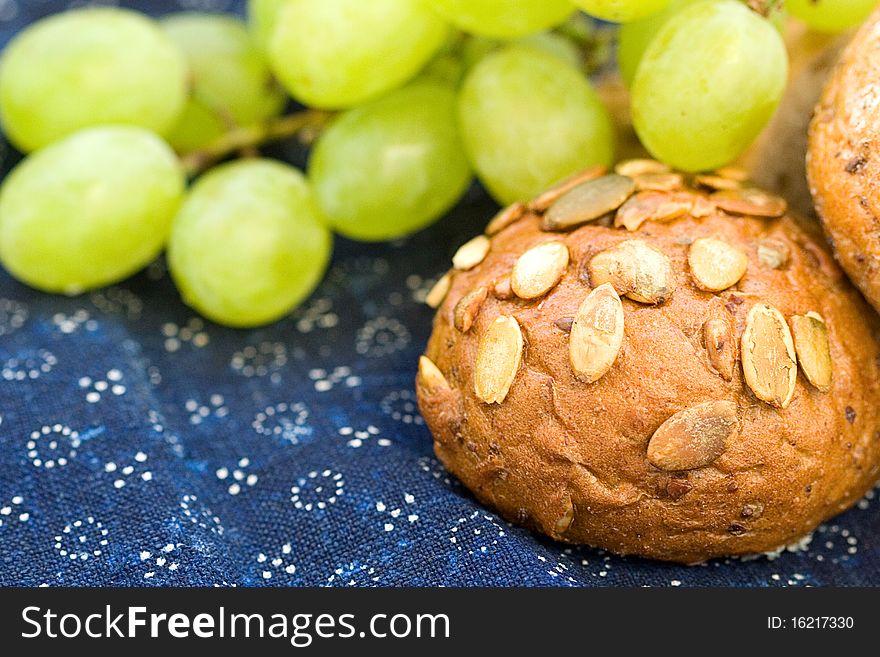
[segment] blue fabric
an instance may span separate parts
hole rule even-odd
[[[161,261],[120,286],[75,298],[48,296],[29,290],[0,272],[0,585],[538,585],[542,586],[693,585],[787,586],[880,584],[880,518],[873,496],[816,532],[808,548],[771,559],[721,560],[696,568],[614,557],[590,548],[568,548],[509,525],[479,505],[447,475],[432,455],[430,436],[418,414],[413,393],[414,366],[430,331],[432,313],[419,301],[446,266],[455,247],[481,228],[494,206],[475,188],[455,212],[430,230],[401,243],[365,246],[339,240],[332,269],[312,298],[290,318],[261,330],[237,331],[205,323],[181,303]],[[51,1],[0,0],[0,41],[40,15],[65,6]],[[160,13],[183,6],[241,11],[238,2],[182,0],[126,4]],[[284,146],[273,153],[302,165],[304,154]],[[2,152],[6,169],[17,158],[7,146]]]

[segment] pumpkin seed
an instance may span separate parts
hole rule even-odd
[[[519,220],[526,214],[527,207],[522,203],[517,202],[498,212],[486,226],[485,233],[488,236],[493,236]]]
[[[472,326],[479,311],[488,294],[488,289],[485,287],[480,287],[463,296],[455,306],[453,314],[453,322],[456,329],[465,333],[469,331]]]
[[[728,167],[723,167],[716,170],[716,175],[725,178],[737,181],[742,183],[748,181],[749,177],[749,173],[744,169],[732,166],[726,166]]]
[[[578,309],[572,325],[569,339],[570,349],[570,362],[575,375],[584,382],[591,383],[601,378],[613,365],[620,351],[623,339],[624,319],[623,308],[619,297],[611,284],[607,283],[598,287],[588,294]]]
[[[684,187],[684,178],[681,174],[673,173],[652,173],[636,176],[634,179],[637,192],[646,190],[663,192],[668,192],[680,190]]]
[[[511,286],[511,276],[508,274],[497,280],[493,287],[493,295],[500,300],[510,300],[514,295]]]
[[[795,349],[792,335],[783,315],[774,307],[765,303],[758,303],[750,309],[741,341],[741,351],[744,377],[747,384],[757,398],[769,404],[783,409],[788,406],[794,394],[797,372]]]
[[[440,370],[433,361],[426,356],[422,355],[419,359],[418,374],[418,383],[430,393],[450,389],[448,382]]]
[[[568,178],[552,188],[543,193],[529,204],[529,208],[534,211],[540,213],[545,211],[559,199],[563,195],[582,183],[598,178],[606,173],[606,167],[601,165],[597,165],[587,169]]]
[[[736,190],[742,187],[741,182],[735,179],[723,177],[718,175],[704,174],[700,174],[695,177],[695,182],[699,185],[716,191],[727,190]]]
[[[476,397],[488,404],[500,403],[504,401],[514,380],[521,363],[524,341],[518,321],[511,316],[499,316],[492,323],[482,337],[477,352],[474,384]]]
[[[688,259],[692,274],[698,287],[706,291],[719,292],[735,285],[746,272],[748,265],[748,258],[745,253],[721,240],[710,238],[701,238],[694,241],[690,247]]]
[[[737,357],[735,340],[729,323],[721,319],[710,319],[703,324],[703,339],[710,365],[724,380],[728,381],[732,380]]]
[[[669,166],[658,161],[650,159],[630,159],[618,163],[615,168],[615,172],[620,175],[633,178],[642,175],[670,173],[671,170]]]
[[[460,247],[454,256],[452,261],[455,269],[463,271],[471,269],[481,263],[489,252],[491,243],[488,237],[484,235],[478,235]]]
[[[630,198],[618,209],[615,219],[615,226],[622,226],[631,232],[635,231],[646,221],[667,222],[688,214],[693,207],[693,198],[690,194],[681,193],[673,194],[654,191],[641,191]]]
[[[449,291],[451,284],[451,275],[447,272],[438,280],[426,296],[425,303],[430,307],[434,309],[438,308],[443,302]]]
[[[814,312],[810,312],[802,316],[796,315],[789,318],[799,364],[807,380],[816,388],[822,392],[829,392],[832,382],[832,363],[827,325],[821,315]]]
[[[575,514],[573,503],[569,497],[566,502],[566,507],[564,513],[558,518],[554,524],[554,529],[557,535],[561,535],[568,531],[573,523]]]
[[[514,293],[522,299],[534,299],[543,295],[555,286],[562,277],[569,263],[569,252],[567,246],[561,241],[548,241],[533,247],[520,256],[513,268],[511,276],[511,286]]]
[[[579,184],[557,199],[547,211],[542,224],[543,230],[566,230],[597,219],[618,209],[635,191],[635,182],[630,178],[615,174],[611,174]]]
[[[754,188],[744,188],[735,190],[725,190],[714,192],[710,197],[717,207],[731,214],[770,218],[782,217],[787,211],[787,203],[781,198]]]
[[[729,401],[710,401],[687,408],[670,417],[655,431],[648,445],[647,456],[651,464],[664,471],[685,471],[707,466],[719,458],[727,448],[728,444],[739,432],[740,424],[736,412],[736,405]]]
[[[716,212],[717,208],[715,204],[710,199],[702,195],[698,194],[694,195],[693,206],[689,213],[695,218],[702,218],[710,216]]]
[[[671,262],[665,255],[642,240],[627,240],[593,257],[589,264],[590,279],[595,286],[610,283],[618,293],[640,303],[653,304],[663,303],[671,297],[675,289],[675,282]]]
[[[780,240],[770,239],[765,239],[758,242],[757,253],[760,264],[772,269],[780,269],[786,266],[790,258],[790,249],[786,243]]]

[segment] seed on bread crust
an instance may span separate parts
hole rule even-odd
[[[790,324],[793,335],[798,362],[807,380],[816,388],[822,392],[829,392],[832,382],[832,363],[827,325],[820,314],[813,312],[809,312],[805,315],[795,315],[790,318]]]
[[[675,173],[652,173],[636,176],[634,179],[637,191],[647,191],[645,190],[664,192],[668,192],[680,190],[684,187],[684,178],[681,174]]]
[[[511,286],[513,291],[518,297],[528,300],[537,298],[544,295],[556,285],[564,274],[569,262],[569,252],[567,247],[562,241],[548,241],[531,248],[519,257],[513,268],[511,276]]]
[[[512,317],[503,315],[496,318],[482,337],[477,352],[474,383],[475,393],[478,398],[488,404],[500,404],[506,397],[520,367],[524,341],[518,321]]]
[[[750,309],[741,341],[743,372],[746,383],[758,399],[778,408],[787,408],[794,394],[797,372],[796,355],[792,335],[783,315],[774,307],[765,303],[757,303]]]
[[[743,183],[749,180],[749,173],[744,169],[733,166],[727,166],[718,169],[715,171],[715,175],[725,178],[737,181],[738,182]]]
[[[615,217],[615,227],[624,226],[630,233],[638,230],[645,221],[664,222],[668,222],[688,214],[693,207],[694,197],[686,193],[677,193],[673,194],[657,191],[642,191],[629,198],[618,210]]]
[[[617,174],[633,178],[642,175],[671,173],[671,169],[668,165],[652,159],[631,159],[620,162],[616,165],[614,170]]]
[[[651,464],[664,471],[685,471],[707,466],[719,458],[727,448],[728,444],[739,432],[740,425],[735,404],[729,401],[710,401],[687,408],[670,417],[655,431],[648,444],[647,457]]]
[[[516,202],[498,212],[487,225],[484,232],[488,236],[494,236],[523,217],[527,210],[526,205],[520,202]]]
[[[559,198],[548,210],[543,219],[542,228],[550,231],[567,230],[597,219],[618,209],[635,191],[635,182],[630,178],[616,174],[610,174],[577,185]]]
[[[598,286],[609,282],[618,293],[640,303],[653,304],[663,303],[671,297],[675,289],[675,282],[671,262],[665,255],[642,240],[626,240],[594,256],[589,263],[589,273],[592,284]]]
[[[422,355],[419,359],[418,374],[418,383],[429,392],[434,392],[451,389],[446,379],[435,363],[426,356]]]
[[[451,284],[451,275],[448,272],[439,279],[425,297],[425,303],[430,307],[434,309],[438,308],[443,302],[449,291]]]
[[[741,188],[743,189],[717,191],[710,197],[717,207],[731,214],[770,218],[782,217],[787,211],[787,202],[778,197],[754,188]]]
[[[566,179],[554,187],[543,193],[530,203],[528,204],[528,208],[536,212],[544,212],[552,205],[563,195],[582,183],[598,178],[606,173],[607,169],[601,165],[596,165],[572,176]]]
[[[700,174],[695,177],[695,182],[699,185],[716,191],[727,190],[735,190],[742,188],[742,183],[736,179],[723,177],[718,175],[706,174]]]
[[[690,247],[688,260],[692,275],[698,287],[704,290],[714,292],[720,292],[738,283],[747,270],[749,260],[747,255],[739,249],[721,240],[712,238],[701,238],[694,241]]]
[[[577,310],[571,329],[569,341],[571,366],[576,376],[583,382],[590,383],[597,381],[612,367],[619,353],[622,344],[624,328],[624,315],[620,298],[610,283],[605,283],[590,292]]]
[[[695,218],[702,218],[710,216],[717,211],[717,206],[712,202],[710,198],[700,194],[695,194],[694,197],[693,206],[690,211],[691,216]]]
[[[495,281],[492,291],[495,297],[500,300],[510,300],[514,295],[511,286],[511,276],[507,274]]]
[[[786,243],[780,240],[770,239],[764,239],[759,241],[757,248],[758,260],[762,265],[771,269],[781,269],[786,266],[790,258],[790,249]]]
[[[554,525],[554,529],[557,535],[561,535],[568,531],[573,523],[575,515],[574,505],[569,497],[567,500],[565,511],[556,521]]]
[[[455,328],[464,333],[468,332],[472,326],[479,312],[480,308],[487,297],[489,290],[485,287],[479,287],[466,294],[459,300],[454,309],[453,316]]]
[[[472,269],[483,261],[488,253],[491,245],[489,238],[484,235],[478,235],[461,246],[457,251],[453,257],[453,267],[457,270],[464,271]]]
[[[710,366],[726,381],[732,380],[737,358],[736,343],[730,323],[722,319],[710,319],[703,324],[703,340],[707,353]]]

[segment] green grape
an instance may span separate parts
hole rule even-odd
[[[570,39],[560,34],[553,32],[540,32],[529,35],[518,40],[518,44],[532,47],[552,55],[577,69],[581,69],[585,63],[581,52],[575,43]]]
[[[455,93],[447,85],[428,80],[419,80],[371,103],[342,114],[319,139],[311,156],[309,175],[320,204],[335,230],[348,237],[369,241],[391,239],[419,230],[443,215],[463,194],[471,179],[471,170],[464,152],[457,126]]]
[[[572,0],[576,5],[591,15],[606,20],[621,23],[625,23],[644,18],[662,11],[669,4],[670,0]]]
[[[262,122],[279,114],[285,104],[285,96],[279,87],[275,85],[267,64],[244,24],[231,16],[190,12],[172,15],[161,22],[168,35],[186,55],[191,69],[192,94],[183,116],[169,136],[169,141],[178,151],[185,152],[196,150],[236,126],[247,126]]]
[[[785,88],[788,70],[787,54],[782,38],[773,25],[736,0],[708,0],[684,9],[667,22],[649,45],[638,68],[632,88],[633,123],[643,144],[655,157],[683,170],[694,171],[713,169],[730,163],[749,146],[769,121],[780,101]]]
[[[184,57],[165,34],[150,20],[134,12],[112,8],[71,10],[38,21],[17,35],[10,43],[0,61],[0,112],[4,129],[15,145],[27,152],[54,142],[84,127],[106,124],[135,125],[166,134],[178,119],[186,100],[187,69]]]
[[[465,74],[465,64],[462,53],[467,36],[457,30],[450,29],[444,42],[432,58],[421,72],[421,76],[428,77],[453,86],[457,86]]]
[[[584,65],[584,58],[581,51],[572,39],[562,34],[551,31],[533,33],[510,42],[484,37],[470,37],[464,42],[459,55],[465,74],[489,54],[510,43],[534,48],[554,56],[577,69],[582,69]]]
[[[594,164],[611,164],[614,147],[613,128],[609,117],[598,97],[582,74],[553,55],[520,45],[511,45],[487,56],[471,72],[462,86],[459,101],[460,124],[466,148],[480,178],[495,198],[503,204],[529,199],[569,175]]]
[[[312,292],[323,276],[332,251],[332,237],[318,208],[306,179],[298,170],[284,163],[263,159],[249,159],[226,164],[216,168],[197,181],[174,220],[168,250],[169,268],[185,302],[212,321],[235,327],[252,327],[273,322],[291,311]]]
[[[141,128],[122,126],[108,126],[85,129],[29,156],[8,175],[0,191],[0,261],[9,272],[27,284],[45,291],[72,294],[117,282],[136,272],[155,258],[164,246],[172,220],[184,194],[185,179],[177,158],[168,146],[154,134]]]
[[[622,25],[619,31],[618,40],[618,63],[621,74],[627,86],[631,86],[636,74],[637,67],[644,53],[653,38],[660,30],[673,16],[684,8],[702,0],[672,0],[664,10],[647,18]]]
[[[786,0],[786,7],[791,15],[802,20],[815,30],[834,33],[843,31],[861,24],[871,13],[878,4],[878,0]]]
[[[457,54],[451,53],[444,53],[436,57],[430,62],[426,66],[421,75],[452,86],[457,86],[463,78],[465,73],[465,64],[463,58]]]
[[[487,37],[473,36],[469,36],[465,41],[461,50],[461,55],[466,71],[471,69],[489,54],[499,48],[504,43],[496,39],[492,39]]]
[[[421,0],[289,0],[282,9],[270,45],[270,58],[276,75],[298,101],[313,107],[335,109],[357,105],[400,86],[417,74],[443,45],[447,35],[447,25]]]
[[[248,23],[252,34],[258,46],[263,50],[267,49],[281,9],[287,0],[248,0],[247,7]]]
[[[518,37],[550,28],[560,24],[573,13],[574,9],[569,0],[434,0],[433,7],[441,14],[462,30],[473,34],[505,39]]]
[[[218,114],[194,98],[190,98],[186,104],[180,118],[167,138],[170,145],[179,153],[191,153],[216,140],[230,128]]]

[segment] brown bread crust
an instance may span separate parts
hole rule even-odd
[[[817,212],[833,244],[834,251],[843,268],[875,308],[880,309],[880,10],[861,28],[843,54],[817,106],[810,129],[807,172]]]
[[[616,552],[689,563],[719,556],[766,552],[801,539],[824,520],[853,505],[876,480],[880,469],[880,353],[877,318],[843,275],[820,241],[795,219],[731,216],[717,209],[701,219],[688,214],[667,223],[645,222],[634,232],[612,227],[608,218],[565,232],[543,232],[539,213],[529,211],[494,235],[486,258],[470,270],[453,272],[450,289],[437,313],[426,355],[437,366],[416,379],[420,408],[434,436],[437,457],[483,502],[509,519],[566,542],[589,544]],[[570,358],[571,320],[592,288],[588,264],[596,254],[631,238],[642,240],[671,260],[675,289],[667,300],[652,306],[621,296],[625,324],[622,344],[614,365],[593,384],[575,377]],[[751,307],[768,302],[787,318],[818,312],[827,323],[833,376],[830,392],[813,387],[799,368],[791,402],[784,410],[759,400],[744,382],[739,344]],[[662,471],[648,460],[648,444],[656,430],[675,413],[708,402],[733,402],[739,426],[734,430],[729,417],[722,432],[733,432],[720,456],[707,465],[682,472]],[[481,337],[501,314],[517,319],[524,343],[521,364],[502,402],[486,403],[475,395],[475,369]],[[549,239],[565,242],[571,256],[560,281],[543,297],[527,300],[508,295],[503,281],[523,252]],[[743,251],[749,259],[746,273],[732,288],[716,293],[701,290],[694,282],[688,263],[689,244],[701,237],[718,238]],[[482,286],[489,289],[466,332],[455,327],[455,307],[462,298]],[[776,270],[758,256],[760,244],[787,246],[787,261]],[[703,326],[711,319],[714,333],[728,326],[734,343],[706,349]],[[731,372],[722,362],[733,346],[737,359]],[[493,293],[499,280],[505,293]]]

